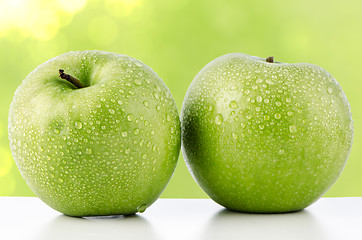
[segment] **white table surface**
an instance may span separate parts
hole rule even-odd
[[[103,239],[107,240],[118,239],[176,240],[180,239],[185,240],[243,239],[294,240],[298,239],[309,240],[319,239],[332,240],[347,240],[354,239],[362,240],[362,198],[323,198],[303,211],[285,214],[247,214],[230,212],[209,199],[159,199],[143,213],[128,217],[86,218],[75,218],[65,216],[49,207],[36,197],[0,197],[0,240],[22,239],[27,240],[42,240]]]

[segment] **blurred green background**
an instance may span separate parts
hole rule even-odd
[[[9,106],[14,92],[23,79],[37,66],[50,58],[72,50],[98,49],[126,54],[141,60],[154,69],[165,82],[170,89],[180,110],[185,93],[193,78],[202,67],[218,56],[232,52],[240,52],[262,57],[274,56],[276,61],[313,63],[327,69],[337,80],[344,90],[351,105],[355,127],[354,146],[347,164],[340,178],[325,196],[362,196],[362,163],[361,132],[362,72],[361,68],[362,56],[362,1],[316,0],[293,1],[281,0],[235,0],[223,1],[201,0],[13,0],[0,0],[0,172],[0,195],[33,196],[32,191],[28,188],[17,169],[8,147],[7,128],[7,118]],[[162,197],[207,197],[193,180],[187,169],[181,155],[175,174]]]

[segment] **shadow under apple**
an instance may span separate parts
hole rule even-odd
[[[116,239],[133,239],[131,240],[145,239],[156,240],[158,238],[152,228],[152,227],[146,219],[138,215],[122,216],[91,217],[82,218],[70,217],[64,215],[60,215],[53,219],[48,225],[44,227],[45,230],[40,235],[39,240],[60,240],[85,239],[89,240],[98,239],[105,239],[109,240]]]
[[[223,209],[215,214],[207,225],[203,234],[202,239],[209,240],[228,238],[226,239],[275,239],[280,240],[285,239],[302,240],[325,240],[330,239],[326,232],[323,232],[322,226],[314,216],[307,210],[298,211],[298,212],[278,214],[255,214],[234,212],[226,209]]]

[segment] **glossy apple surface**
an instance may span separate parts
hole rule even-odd
[[[125,55],[99,51],[77,51],[60,55],[42,64],[26,77],[15,93],[9,114],[9,136],[12,153],[19,169],[27,183],[37,196],[50,206],[66,215],[77,216],[92,216],[99,215],[130,214],[143,211],[159,197],[169,181],[175,169],[180,148],[180,122],[175,103],[168,88],[152,69],[140,61]],[[59,77],[59,69],[79,80],[84,87],[78,88],[66,80]]]
[[[222,56],[207,64],[195,77],[188,90],[183,104],[181,117],[182,141],[182,151],[189,169],[197,182],[212,199],[227,208],[238,211],[267,213],[296,211],[305,208],[323,195],[337,179],[345,165],[352,147],[353,125],[349,104],[340,86],[328,72],[320,67],[306,63],[292,64],[276,62],[271,58],[266,59],[236,53]]]

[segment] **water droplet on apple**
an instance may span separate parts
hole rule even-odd
[[[232,133],[233,140],[234,139],[238,139],[238,134],[236,133]]]
[[[60,133],[59,129],[54,129],[54,133],[59,134]]]
[[[135,79],[134,80],[134,84],[140,86],[142,83],[143,82],[139,79],[137,78]]]
[[[333,89],[330,87],[328,87],[327,90],[328,94],[332,94],[333,93]]]
[[[238,106],[237,102],[233,100],[233,101],[230,102],[229,107],[233,109],[237,108]]]
[[[284,149],[280,149],[278,153],[280,154],[278,155],[282,155],[286,152],[285,151]]]
[[[134,135],[138,135],[140,132],[141,131],[137,128],[135,129],[134,130]]]
[[[77,121],[75,123],[75,128],[78,129],[82,129],[83,124],[81,122]]]
[[[281,106],[282,105],[281,102],[277,101],[275,104],[278,106]]]
[[[152,148],[152,151],[155,152],[157,148],[157,146],[155,144]]]
[[[286,102],[290,103],[291,101],[291,99],[290,98],[286,98]]]
[[[103,125],[104,126],[101,126],[102,131],[103,130],[106,130],[107,127]]]
[[[354,128],[353,125],[353,121],[351,121],[349,125],[349,129],[352,130]]]
[[[120,100],[118,100],[118,104],[121,105],[124,103]]]
[[[142,62],[138,60],[134,62],[136,66],[141,67],[142,66]]]
[[[269,103],[269,99],[264,99],[264,103]]]
[[[245,126],[245,123],[241,122],[243,123],[240,124],[242,128],[245,128],[246,124]]]
[[[123,131],[121,135],[123,136],[121,137],[125,137],[129,134],[125,131],[124,132]]]
[[[234,85],[229,88],[231,89],[229,90],[234,91],[238,89],[238,86],[236,85]]]
[[[314,120],[318,120],[318,115],[316,113],[314,116]]]
[[[262,130],[264,129],[264,125],[259,125],[259,129]]]
[[[142,154],[141,158],[142,157],[144,159],[146,159],[147,155],[146,154]]]
[[[92,154],[92,149],[88,148],[86,148],[86,154]]]
[[[295,125],[291,125],[289,126],[289,130],[292,134],[293,133],[297,132],[297,127]]]
[[[219,125],[223,122],[223,118],[221,114],[217,114],[215,117],[215,122],[218,126]]]
[[[145,107],[149,107],[149,103],[145,100],[144,102],[143,100],[143,103]]]
[[[156,99],[159,99],[159,94],[156,92],[153,94]]]
[[[132,121],[134,117],[133,116],[132,114],[128,114],[127,119],[128,121]]]
[[[288,116],[292,116],[293,112],[289,111],[287,113]]]
[[[268,115],[264,115],[264,120],[269,120],[270,118],[270,116]]]
[[[261,102],[262,101],[262,97],[261,96],[257,96],[256,100],[257,102]]]
[[[137,210],[139,213],[143,213],[146,209],[147,205],[146,207],[146,204],[144,204],[140,205],[137,209]]]
[[[128,147],[125,151],[125,154],[129,154],[130,153],[130,149]]]
[[[102,102],[105,102],[107,100],[104,98],[100,98],[101,103]]]
[[[272,80],[268,79],[265,81],[270,85],[274,85],[274,82]]]
[[[113,109],[109,109],[109,113],[112,114],[116,113],[115,112],[115,110]]]
[[[274,115],[275,119],[280,119],[281,118],[281,114],[279,113],[277,113]]]
[[[158,104],[156,107],[157,112],[158,111],[160,110],[160,106]]]
[[[63,183],[65,181],[61,178],[60,178],[57,180],[61,183]]]

